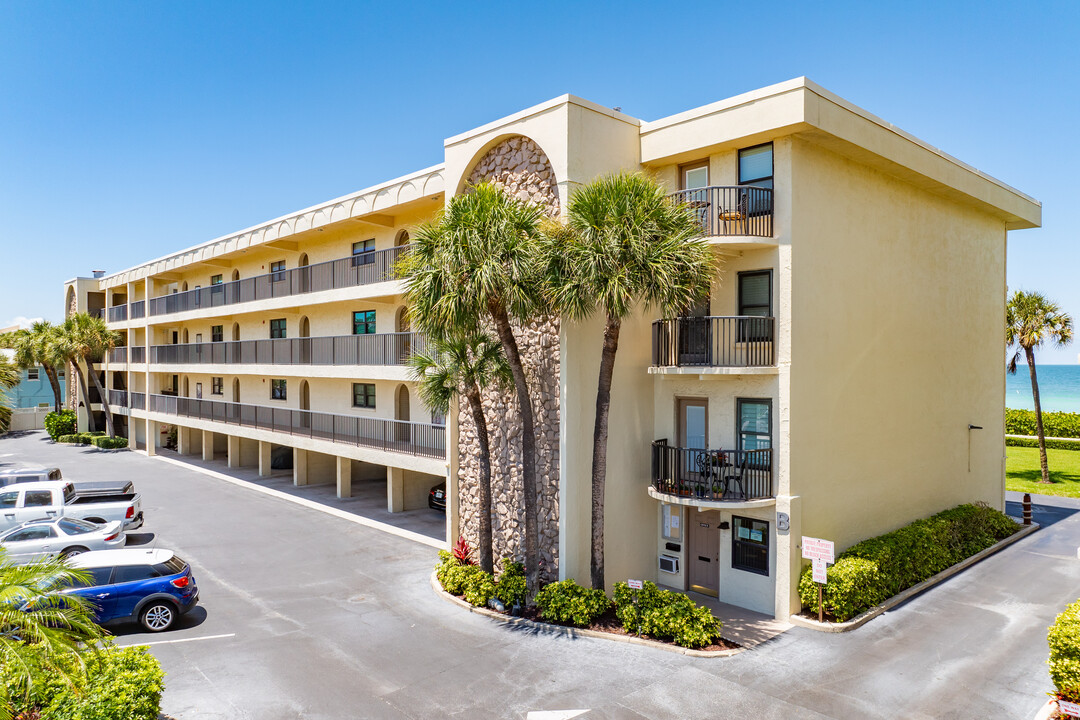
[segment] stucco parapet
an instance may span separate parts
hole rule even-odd
[[[444,140],[444,148],[459,144],[497,129],[516,124],[564,105],[576,105],[585,109],[605,115],[636,126],[641,126],[643,121],[626,114],[571,94],[564,94],[512,114],[450,137]]]
[[[779,366],[755,367],[710,367],[706,368],[698,367],[663,367],[651,366],[647,369],[649,374],[661,377],[690,377],[697,376],[701,381],[722,376],[739,375],[756,375],[763,376],[779,374]]]

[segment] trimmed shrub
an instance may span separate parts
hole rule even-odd
[[[1074,451],[1080,451],[1080,440],[1045,439],[1045,446],[1049,449],[1056,449]],[[1038,442],[1037,438],[1024,438],[1006,437],[1006,446],[1038,448]]]
[[[1042,415],[1045,435],[1049,437],[1066,438],[1080,438],[1080,413],[1062,412],[1043,412]],[[1005,415],[1005,422],[1006,434],[1037,436],[1037,425],[1034,410],[1027,410],[1007,409]]]
[[[1053,625],[1049,628],[1048,641],[1050,652],[1048,663],[1050,675],[1060,698],[1072,702],[1080,702],[1080,599],[1067,607],[1064,612],[1058,615]]]
[[[490,599],[496,595],[496,583],[493,575],[485,572],[476,566],[474,572],[470,574],[465,584],[463,595],[465,600],[476,607],[485,607]]]
[[[507,558],[502,560],[503,570],[498,580],[496,592],[496,597],[509,607],[516,605],[524,605],[527,589],[524,567],[521,563],[514,562]]]
[[[572,579],[547,584],[536,596],[536,603],[541,618],[548,621],[563,624],[569,624],[579,627],[584,627],[590,624],[607,610],[611,604],[603,591],[580,586]]]
[[[56,440],[61,443],[74,444],[84,444],[82,445],[90,444],[91,439],[87,433],[78,433],[76,434],[71,434],[59,436]]]
[[[51,438],[56,442],[61,435],[70,435],[76,433],[77,429],[77,416],[74,410],[67,409],[63,409],[58,412],[53,410],[47,414],[44,419],[44,427]]]
[[[128,439],[121,437],[112,437],[102,436],[91,438],[91,444],[102,449],[111,449],[128,448]]]
[[[28,697],[16,663],[7,663],[8,667],[0,668],[0,690],[14,703],[15,717],[33,717],[42,720],[155,720],[159,717],[161,697],[164,687],[164,673],[158,662],[145,648],[131,647],[120,649],[107,644],[100,652],[87,656],[86,675],[79,674],[72,659],[61,660],[65,669],[78,679],[70,685],[55,674],[47,671],[40,650],[25,650],[36,668]]]
[[[616,615],[627,633],[641,633],[660,640],[667,640],[683,647],[692,648],[706,647],[719,639],[723,623],[714,617],[709,609],[695,604],[690,598],[683,594],[658,588],[653,582],[645,581],[641,590],[635,591],[629,588],[628,583],[616,583],[614,593]]]
[[[914,522],[895,531],[860,542],[839,555],[835,564],[828,568],[823,600],[825,613],[842,622],[988,547],[1016,532],[1020,528],[1012,519],[982,503],[962,505]],[[814,613],[818,613],[818,592],[808,565],[801,575],[798,588],[803,605]]]
[[[485,574],[478,566],[462,564],[459,560],[446,551],[439,551],[441,561],[436,570],[436,576],[445,591],[454,595],[463,595],[468,587],[475,581],[475,576]]]

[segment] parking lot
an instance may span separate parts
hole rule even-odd
[[[105,453],[49,443],[43,432],[0,440],[0,464],[53,463],[76,479],[131,478],[142,495],[146,522],[138,539],[177,552],[192,565],[201,590],[201,605],[168,633],[151,635],[134,626],[116,629],[120,645],[149,643],[167,672],[164,712],[176,718],[525,718],[542,711],[589,710],[582,718],[753,717],[1028,718],[1043,704],[1047,690],[1045,628],[1080,588],[1080,518],[1075,501],[1059,500],[1037,510],[1037,518],[1054,524],[853,633],[832,636],[797,628],[753,650],[725,659],[696,659],[636,646],[512,630],[441,601],[427,584],[436,553],[432,547],[205,475],[191,468],[129,452]]]

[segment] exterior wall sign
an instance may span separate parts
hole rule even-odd
[[[815,558],[812,561],[812,579],[814,583],[825,584],[827,581],[827,567],[828,563],[823,559]]]
[[[1058,700],[1058,708],[1063,713],[1074,718],[1080,718],[1080,704],[1070,702],[1062,700]]]
[[[829,563],[834,563],[834,542],[820,539],[802,536],[802,557],[805,559],[821,559]]]
[[[643,583],[641,580],[637,580],[629,579],[628,584],[629,588],[635,590],[639,590],[643,589]]]

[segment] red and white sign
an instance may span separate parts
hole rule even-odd
[[[827,584],[827,563],[824,559],[816,558],[812,558],[812,577],[814,583]]]
[[[639,590],[643,589],[643,582],[639,580],[633,580],[628,580],[628,585],[630,589]]]
[[[834,542],[826,540],[802,536],[802,557],[805,559],[819,559],[829,563],[835,563],[834,548]]]
[[[1062,700],[1058,700],[1058,709],[1064,714],[1076,718],[1080,718],[1080,704],[1078,704]]]

